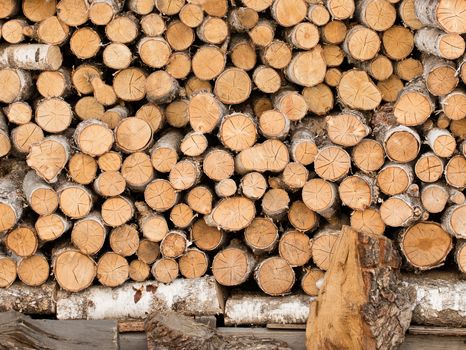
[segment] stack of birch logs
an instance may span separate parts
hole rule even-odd
[[[96,283],[115,288],[128,280],[170,283],[177,277],[194,278],[211,273],[222,286],[259,289],[270,295],[282,295],[301,289],[314,296],[329,262],[343,223],[359,232],[384,235],[397,241],[407,269],[428,270],[445,264],[466,274],[466,205],[463,191],[466,185],[466,58],[465,54],[466,1],[452,0],[55,0],[0,0],[0,287],[8,288],[17,278],[28,286],[39,286],[52,277],[65,291],[78,292]]]

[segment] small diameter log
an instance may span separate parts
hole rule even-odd
[[[276,297],[260,294],[255,294],[236,292],[227,299],[225,307],[225,325],[232,326],[244,324],[245,325],[252,325],[281,324],[303,324],[307,320],[309,309],[309,301],[313,299],[303,294],[298,294]],[[290,312],[284,310],[294,310]]]
[[[48,215],[53,213],[57,209],[58,205],[58,196],[54,189],[46,183],[37,175],[35,171],[29,171],[24,178],[22,187],[25,198],[31,207],[37,214],[42,215]]]
[[[108,39],[113,42],[126,44],[131,42],[135,40],[138,34],[138,20],[133,14],[129,13],[124,13],[113,18],[105,27],[105,33]]]
[[[4,241],[5,247],[12,252],[15,256],[22,257],[27,257],[31,256],[35,254],[38,248],[38,238],[34,227],[26,223],[21,223],[8,233]]]
[[[160,252],[163,257],[167,258],[171,258],[175,259],[181,256],[185,253],[188,246],[188,241],[186,235],[183,231],[171,230],[164,238],[160,244]]]
[[[236,194],[237,190],[237,186],[236,182],[232,179],[225,179],[221,180],[215,184],[215,192],[219,197],[223,198],[232,196]]]
[[[350,169],[351,161],[350,157],[346,151],[342,148],[338,146],[332,145],[328,145],[320,148],[314,160],[314,167],[317,174],[318,175],[325,180],[332,181],[337,181],[344,177],[348,173]]]
[[[212,204],[214,199],[213,194],[209,187],[201,185],[193,188],[187,193],[186,198],[186,203],[195,211],[201,214],[207,215],[211,213],[213,204]]]
[[[356,12],[361,22],[368,27],[374,30],[379,31],[384,31],[390,28],[394,23],[396,19],[396,10],[394,6],[388,1],[368,0],[364,0],[357,3]]]
[[[355,11],[355,5],[353,0],[326,0],[325,3],[329,12],[333,18],[341,20],[347,19],[352,17]]]
[[[409,29],[398,25],[396,25],[391,27],[387,30],[383,32],[382,39],[383,46],[385,53],[390,59],[397,60],[401,60],[406,58],[410,55],[414,48],[414,37],[412,33]]]
[[[308,8],[307,19],[308,17],[309,21],[318,26],[322,26],[329,22],[330,18],[330,15],[327,9],[323,4],[315,3],[311,3]]]
[[[378,55],[371,60],[360,63],[356,62],[355,64],[364,70],[373,78],[380,81],[383,81],[389,78],[393,73],[393,65],[390,59],[383,55]]]
[[[240,192],[246,197],[252,200],[257,200],[263,197],[267,189],[267,183],[265,177],[261,173],[255,172],[250,172],[243,176],[241,180],[240,187]]]
[[[166,219],[161,215],[155,213],[143,202],[136,202],[135,204],[138,214],[138,226],[142,233],[143,237],[151,241],[155,242],[159,242],[165,237],[168,232],[168,225]]]
[[[400,236],[400,247],[405,257],[410,265],[419,270],[429,270],[443,265],[446,258],[453,247],[452,238],[438,223],[430,221],[426,221],[417,223],[404,230]]]
[[[361,173],[356,173],[355,175],[346,177],[339,185],[339,196],[343,204],[355,210],[363,210],[376,203],[378,198],[378,190],[374,178]]]
[[[129,283],[117,288],[110,288],[99,286],[92,287],[83,293],[70,293],[60,292],[58,297],[57,314],[58,319],[121,319],[125,318],[138,319],[143,319],[154,310],[174,309],[187,315],[215,315],[223,313],[223,295],[212,277],[203,277],[195,279],[178,279],[171,284],[167,285],[153,281],[149,281],[142,283]],[[142,297],[136,301],[133,296],[138,289]],[[109,302],[96,308],[102,298]],[[84,305],[84,307],[77,309],[75,305]],[[126,305],[122,311],[121,305]],[[89,299],[92,303],[84,302]]]
[[[453,187],[460,189],[460,190],[466,187],[466,158],[462,155],[456,155],[449,160],[445,167],[445,179],[448,184]]]
[[[147,77],[146,82],[145,88],[146,92],[146,97],[149,102],[160,104],[161,103],[167,103],[173,101],[176,97],[178,95],[179,87],[178,81],[165,71],[160,70],[154,72]]]
[[[44,71],[40,73],[37,79],[36,84],[38,92],[45,98],[60,97],[67,96],[71,90],[71,80],[69,71],[65,69],[61,69],[57,71]]]
[[[291,140],[291,145],[290,150],[291,156],[294,161],[306,166],[313,163],[318,151],[315,141],[315,137],[313,133],[309,130],[305,128],[298,128],[293,132]]]
[[[13,67],[18,69],[35,70],[58,70],[62,64],[62,55],[59,47],[45,44],[19,44],[17,45],[3,45],[0,49],[0,68],[4,68]]]
[[[464,23],[466,19],[463,11],[465,8],[465,4],[461,3],[451,3],[447,1],[437,0],[430,0],[426,2],[415,0],[415,12],[417,17],[424,25],[439,28],[448,33],[459,33],[461,34],[466,32],[466,27]]]
[[[380,92],[365,71],[354,69],[343,73],[337,89],[339,97],[344,104],[351,108],[361,110],[373,110],[380,104],[382,97]],[[360,93],[361,90],[365,93]]]
[[[218,181],[230,178],[234,172],[234,159],[232,155],[227,151],[220,149],[212,149],[205,154],[203,162],[203,171],[206,176],[215,181]]]
[[[139,42],[137,46],[138,52],[140,58],[144,63],[150,67],[155,68],[161,68],[167,64],[171,53],[171,49],[169,44],[161,37],[143,37]]]
[[[53,213],[45,216],[41,216],[36,220],[35,224],[35,228],[38,236],[41,242],[53,241],[60,237],[67,231],[71,228],[71,223],[64,217],[57,213]]]
[[[205,217],[206,223],[210,226],[216,226],[217,228],[229,231],[238,231],[248,226],[254,218],[256,211],[252,201],[245,197],[238,196],[224,199],[219,202],[208,216]]]
[[[110,68],[116,70],[125,69],[129,67],[133,58],[131,51],[125,44],[117,43],[111,43],[104,48],[102,55],[102,60],[105,65]],[[120,91],[120,94],[125,93],[122,91]],[[120,90],[124,88],[120,86]]]
[[[78,125],[74,133],[74,140],[79,149],[84,153],[94,157],[102,155],[110,150],[113,144],[114,140],[112,131],[107,126],[105,123],[95,120],[87,120],[78,124]]]
[[[20,177],[24,176],[24,163],[20,162],[16,163],[11,163],[11,167],[7,167],[4,169],[12,171],[7,176],[0,178],[0,232],[6,231],[12,228],[20,220],[23,213],[24,201],[20,188]]]
[[[329,68],[326,73],[324,81],[325,81],[325,84],[319,84],[318,86],[323,87],[322,90],[328,90],[323,86],[325,86],[326,83],[328,89],[330,88],[329,87],[337,87],[341,79],[342,73],[338,68],[332,67],[334,68]],[[328,97],[327,97],[327,100],[332,100],[334,100]],[[331,95],[333,98],[333,93]],[[333,101],[332,101],[332,105],[333,105]]]
[[[365,61],[373,59],[376,56],[380,49],[381,43],[377,33],[374,31],[364,26],[360,25],[356,25],[348,31],[343,46],[345,53],[355,60],[361,61]]]
[[[302,197],[303,201],[308,208],[324,217],[328,219],[334,216],[337,210],[338,200],[338,194],[336,185],[328,181],[319,178],[315,178],[308,181],[304,186],[302,192]]]
[[[322,47],[319,45],[310,50],[299,52],[295,54],[286,69],[285,72],[286,77],[292,82],[298,85],[309,87],[315,86],[323,81],[325,77],[326,65],[323,55]]]
[[[415,164],[414,170],[417,178],[424,182],[430,183],[435,182],[441,178],[444,170],[444,165],[442,159],[434,154],[433,152],[428,152],[421,155]]]
[[[183,203],[179,203],[172,208],[170,214],[170,221],[177,227],[183,229],[189,227],[191,224],[196,215],[194,215],[193,211],[187,204]]]
[[[106,171],[118,171],[121,167],[122,161],[122,157],[120,153],[114,151],[110,151],[100,156],[97,161],[99,167],[101,171],[105,172]]]
[[[302,22],[297,24],[291,28],[286,32],[286,38],[289,43],[298,49],[307,50],[311,49],[317,45],[319,41],[319,32],[318,28],[314,24],[307,22]]]
[[[206,272],[208,268],[208,263],[209,263],[207,254],[204,252],[195,248],[190,248],[179,260],[179,269],[182,276],[189,279],[198,278],[202,277]]]
[[[250,30],[248,34],[252,42],[255,46],[264,47],[271,43],[273,41],[275,34],[275,29],[276,25],[272,22],[264,19],[265,20],[259,20],[255,27]]]
[[[426,214],[418,198],[411,197],[405,194],[401,194],[389,198],[382,203],[380,209],[381,218],[387,226],[396,227],[406,227],[419,220],[426,218]]]
[[[84,24],[89,18],[89,3],[85,0],[63,0],[58,3],[56,8],[59,19],[65,23],[70,26],[78,26]]]
[[[307,295],[312,296],[317,296],[321,287],[323,283],[323,279],[325,275],[325,272],[321,270],[316,268],[306,269],[304,274],[301,279],[301,288]]]
[[[120,196],[116,196],[107,199],[102,205],[101,210],[101,214],[104,221],[108,226],[115,227],[122,225],[129,221],[134,215],[134,206],[132,201],[127,198]]]
[[[332,109],[335,101],[333,93],[329,86],[330,84],[327,79],[331,73],[333,69],[329,69],[326,73],[326,84],[320,83],[313,87],[305,87],[302,92],[302,96],[307,104],[308,110],[309,111],[318,115],[324,115]],[[332,86],[336,87],[339,83],[341,76],[341,72],[338,71],[338,81],[334,84]]]
[[[232,240],[229,246],[216,254],[212,263],[212,272],[216,281],[222,285],[227,286],[235,286],[244,283],[251,275],[256,262],[256,261],[252,254],[243,246],[242,246],[238,240]]]
[[[163,109],[157,105],[149,103],[143,105],[139,108],[135,114],[135,117],[142,119],[149,123],[153,132],[156,132],[160,130],[164,124],[165,120],[165,117]]]
[[[466,238],[466,223],[465,218],[466,208],[466,204],[462,203],[462,204],[453,205],[448,208],[444,213],[442,217],[442,228],[450,234],[458,238],[462,238],[462,239]]]
[[[17,276],[17,269],[15,261],[13,259],[2,254],[0,254],[0,290],[4,288],[8,288],[12,285],[15,280]]]
[[[171,258],[167,258],[163,257],[155,262],[152,266],[151,271],[152,275],[154,276],[155,280],[161,283],[169,284],[173,282],[177,278],[179,274],[179,266],[176,260]]]
[[[229,46],[230,56],[231,61],[234,66],[248,71],[254,68],[257,60],[255,48],[252,42],[246,38],[241,36],[234,36],[231,41]]]
[[[50,267],[48,262],[46,258],[42,255],[37,254],[32,256],[20,259],[17,264],[17,270],[18,278],[25,284],[32,287],[39,286],[45,283],[49,277],[49,273]]]
[[[219,138],[224,146],[234,151],[239,152],[251,147],[255,144],[257,137],[257,131],[255,121],[250,115],[241,113],[234,113],[224,117],[219,128]]]
[[[95,66],[88,64],[80,65],[74,69],[71,74],[71,78],[73,86],[80,94],[89,94],[93,92],[93,88],[90,82],[91,78],[93,77],[102,75],[102,72]]]
[[[273,219],[278,221],[285,215],[289,207],[290,198],[288,194],[285,190],[276,188],[278,189],[271,189],[266,192],[263,196],[261,206],[264,214]]]
[[[126,183],[125,179],[122,174],[118,171],[105,171],[100,173],[94,181],[93,186],[95,192],[101,196],[105,197],[109,197],[116,196],[121,194],[125,191],[126,187]]]
[[[430,213],[436,214],[442,212],[445,208],[449,200],[450,196],[447,186],[441,183],[434,183],[423,187],[421,191],[421,201],[424,208]]]
[[[143,192],[147,185],[154,177],[154,170],[152,166],[150,157],[146,154],[141,152],[135,152],[130,155],[123,161],[121,169],[121,173],[127,184],[129,188],[135,191]]]
[[[111,252],[108,252],[102,255],[97,263],[96,277],[101,284],[108,287],[116,287],[121,285],[128,279],[129,275],[129,264],[125,258],[115,253]]]
[[[445,129],[433,128],[427,133],[426,138],[427,143],[435,154],[440,157],[447,158],[452,156],[456,148],[456,142],[454,137]]]
[[[93,196],[91,192],[85,187],[81,185],[72,183],[65,183],[57,189],[60,210],[67,216],[71,218],[76,219],[82,218],[88,215],[92,209],[93,203]]]
[[[275,69],[282,69],[286,67],[290,63],[292,56],[292,50],[290,46],[286,43],[280,40],[275,39],[271,43],[261,50],[261,55],[260,55],[262,63]]]
[[[463,120],[466,116],[465,107],[466,109],[466,93],[461,89],[456,89],[445,96],[440,96],[440,103],[442,107],[443,113],[444,111],[446,117],[451,120]]]
[[[218,125],[226,111],[225,106],[221,103],[211,94],[207,92],[201,92],[190,99],[188,106],[188,113],[190,124],[194,131],[209,133]]]
[[[237,173],[242,174],[252,171],[265,172],[263,171],[280,172],[285,168],[289,161],[289,155],[288,150],[284,143],[278,140],[267,140],[264,142],[255,144],[253,147],[245,149],[238,154],[235,159],[235,169]]]
[[[170,183],[175,190],[185,190],[190,188],[194,186],[199,183],[200,179],[202,173],[200,163],[197,159],[183,159],[175,164],[171,170],[169,174],[169,179]]]
[[[294,201],[291,206],[288,213],[288,220],[296,230],[304,232],[310,231],[317,227],[318,223],[318,218],[314,211],[310,209],[301,201]]]
[[[110,106],[115,104],[117,100],[116,94],[112,86],[108,85],[99,77],[95,77],[91,79],[91,84],[93,88],[94,92],[94,97],[98,103],[104,106]]]
[[[159,249],[159,244],[155,242],[153,242],[147,239],[144,239],[140,241],[139,246],[136,252],[136,254],[139,260],[142,261],[147,264],[151,264],[155,262],[155,261],[158,257],[160,252]]]
[[[151,13],[141,17],[140,25],[141,25],[142,32],[148,36],[155,37],[163,34],[166,30],[166,26],[164,20],[160,14],[155,13]]]
[[[245,229],[244,234],[244,241],[249,248],[253,251],[254,255],[260,255],[273,251],[277,244],[279,236],[277,227],[270,218],[262,217],[256,217],[249,226]]]
[[[385,228],[385,224],[382,219],[379,210],[374,208],[367,208],[362,211],[356,210],[352,213],[350,218],[351,226],[355,231],[360,232],[366,234],[380,235],[384,234]]]
[[[446,61],[434,56],[423,56],[423,75],[427,89],[432,95],[437,96],[445,95],[453,91],[456,87],[460,79],[457,77],[456,68],[454,64],[448,61]]]
[[[96,56],[101,46],[101,40],[98,33],[94,30],[88,27],[80,28],[73,33],[70,39],[70,49],[73,54],[78,58],[82,60],[91,58]]]
[[[45,131],[51,133],[59,133],[64,131],[70,126],[73,116],[72,112],[71,107],[68,103],[63,100],[59,98],[52,98],[39,101],[36,106],[35,115],[35,120],[38,125]]]
[[[435,28],[429,28],[425,27],[417,31],[414,38],[416,46],[420,51],[450,60],[457,59],[463,55],[465,50],[465,43],[463,38],[459,34],[447,33]]]
[[[421,142],[419,136],[415,130],[404,126],[400,126],[389,129],[385,134],[384,132],[382,139],[386,155],[390,160],[401,163],[406,163],[415,159],[420,151]]]
[[[118,72],[115,76],[113,82],[113,87],[116,94],[119,98],[125,101],[137,101],[141,100],[145,97],[146,93],[146,74],[143,70],[133,67],[129,67],[131,68],[124,69]]]
[[[274,296],[285,295],[290,292],[295,282],[295,274],[292,268],[285,259],[275,256],[265,259],[255,267],[254,277],[258,285],[264,293]]]
[[[400,78],[393,74],[389,78],[383,81],[377,82],[377,88],[381,91],[383,101],[390,102],[395,102],[397,99],[399,94],[403,89],[404,85]]]
[[[10,123],[13,123],[18,125],[22,125],[26,124],[30,122],[32,118],[32,108],[27,102],[19,101],[10,104],[6,107],[3,110],[6,117]],[[1,129],[3,132],[7,132],[6,125],[7,124],[3,125],[5,121],[0,123],[2,124]],[[5,117],[0,117],[2,119]]]
[[[49,183],[53,183],[57,181],[57,177],[68,162],[70,151],[69,145],[66,139],[61,136],[48,136],[39,142],[32,145],[27,158],[27,164],[42,178]]]
[[[177,131],[173,130],[166,133],[166,134],[159,138],[150,151],[152,164],[155,169],[160,172],[169,172],[178,161],[178,154],[180,145],[182,138],[182,134]]]
[[[204,18],[204,13],[202,7],[199,5],[191,3],[186,3],[181,9],[179,13],[179,17],[182,22],[186,25],[191,28],[195,28],[199,26],[202,22]]]
[[[129,278],[132,280],[136,282],[143,282],[149,278],[150,274],[150,266],[147,264],[139,260],[133,260],[129,265]]]
[[[456,243],[455,256],[455,260],[457,264],[460,271],[464,274],[466,274],[466,242],[463,240],[461,240]]]
[[[305,233],[297,231],[287,231],[281,236],[278,247],[280,257],[286,260],[290,266],[294,267],[298,266],[302,266],[308,263],[311,258],[311,241]]]
[[[397,76],[402,79],[406,81],[410,81],[422,75],[423,69],[423,65],[421,61],[413,58],[408,58],[403,60],[402,60],[395,63],[394,70]]]
[[[340,231],[335,230],[331,229],[322,229],[314,236],[312,240],[311,247],[312,257],[315,264],[322,270],[326,271],[330,266],[331,259],[335,252],[335,245],[340,235]]]
[[[135,254],[139,246],[139,237],[137,229],[134,225],[129,225],[125,224],[115,228],[111,231],[109,240],[111,249],[116,253],[124,257],[129,256]]]
[[[399,15],[403,23],[407,26],[414,30],[418,30],[425,26],[424,25],[418,18],[417,18],[415,10],[415,0],[402,0],[398,8]]]
[[[218,47],[213,45],[204,45],[199,48],[194,55],[192,61],[192,69],[195,76],[202,80],[211,80],[215,78],[224,70],[226,63],[226,56],[224,51]]]
[[[133,117],[129,117],[123,119],[116,127],[114,131],[115,135],[115,143],[120,149],[126,153],[132,153],[137,151],[141,151],[149,147],[152,141],[152,130],[149,124],[145,121],[139,118]]]
[[[86,217],[75,222],[71,234],[71,241],[75,247],[79,249],[84,254],[92,256],[98,253],[102,248],[107,235],[107,228],[98,212],[93,212]]]
[[[208,226],[203,218],[202,218],[193,223],[191,228],[190,235],[190,240],[200,249],[204,251],[211,251],[215,250],[220,247],[224,243],[226,235],[223,231],[218,229],[214,227]]]
[[[96,25],[104,25],[108,24],[117,13],[121,11],[122,7],[122,2],[117,0],[93,0],[89,7],[89,18],[92,23]]]
[[[424,81],[420,79],[417,79],[406,86],[400,94],[394,108],[394,114],[398,122],[403,125],[410,126],[420,125],[420,124],[424,123],[434,110],[434,104],[432,99],[429,94]],[[415,104],[416,108],[412,109]]]
[[[244,70],[235,67],[225,69],[217,78],[215,82],[214,91],[215,95],[222,103],[229,104],[239,104],[247,100],[251,93],[252,87],[252,83],[248,75]]]
[[[8,18],[15,15],[18,12],[19,8],[18,4],[19,5],[16,1],[12,0],[7,0],[1,5],[3,5],[0,11],[0,18]]]
[[[385,154],[384,149],[381,143],[375,140],[371,139],[363,139],[356,145],[354,147],[352,151],[352,160],[355,165],[362,171],[366,173],[376,171],[380,169],[383,165],[385,160]]]
[[[97,163],[94,158],[88,155],[81,153],[75,153],[71,158],[68,164],[68,168],[71,179],[80,184],[86,185],[91,183],[95,179],[97,170]]]
[[[341,44],[344,40],[346,36],[347,32],[347,27],[344,22],[337,20],[333,20],[324,25],[321,29],[321,37],[323,42],[329,44],[335,44],[333,45]]]
[[[91,285],[96,275],[96,266],[94,261],[89,257],[74,249],[68,248],[64,248],[57,251],[53,254],[53,272],[56,280],[62,289],[71,292],[77,292],[85,289]]]
[[[393,195],[400,194],[406,191],[413,182],[414,176],[412,169],[409,165],[405,164],[392,163],[390,162],[385,165],[379,172],[377,175],[377,185],[381,192],[390,196]]]
[[[254,83],[259,90],[265,93],[275,93],[280,89],[282,82],[281,78],[279,74],[275,69],[262,65],[257,67],[254,71],[252,76]]]
[[[24,34],[30,30],[30,28],[25,20],[21,19],[13,19],[7,21],[2,24],[2,30],[1,34],[4,40],[8,43],[13,44],[17,44],[25,40],[25,36]]]
[[[364,116],[360,113],[356,111],[347,110],[344,113],[327,117],[326,119],[328,138],[334,143],[343,146],[355,146],[365,137],[370,133],[371,129],[366,124]]]
[[[293,192],[298,190],[302,188],[308,179],[309,177],[309,172],[303,164],[295,162],[288,163],[280,177],[280,181],[284,187],[288,190]]]
[[[167,73],[168,73],[176,79],[184,79],[188,76],[191,71],[191,55],[186,51],[184,52],[175,52],[171,54],[166,68]]]
[[[167,105],[165,109],[165,116],[168,124],[173,127],[180,128],[186,126],[189,122],[189,118],[187,114],[187,110],[188,104],[187,100],[183,99],[179,99],[181,100],[176,100]],[[188,85],[185,85],[186,89],[187,89]],[[195,76],[194,79],[198,79]]]
[[[284,139],[287,135],[289,131],[290,127],[290,121],[285,114],[277,110],[273,109],[273,110],[264,111],[259,118],[259,129],[264,136],[269,139]]]
[[[5,83],[5,87],[0,93],[0,102],[7,103],[11,103],[22,100],[26,100],[30,96],[31,92],[32,82],[30,73],[26,71],[19,69],[5,68],[0,70],[0,79]]]
[[[170,45],[175,51],[183,51],[188,49],[192,44],[195,39],[195,34],[193,30],[189,27],[180,21],[175,20],[170,23],[167,28],[165,35],[167,41]],[[221,33],[220,36],[224,36]]]

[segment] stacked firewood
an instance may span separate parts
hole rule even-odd
[[[460,271],[466,273],[466,205],[463,190],[466,185],[466,70],[465,41],[461,35],[466,33],[466,2],[445,0],[88,0],[1,0],[0,97],[0,287],[9,287],[17,278],[29,286],[43,285],[51,273],[62,289],[76,293],[96,283],[115,288],[129,279],[140,282],[152,278],[167,284],[180,275],[191,279],[211,273],[222,286],[238,286],[254,278],[260,290],[270,295],[285,295],[300,284],[306,294],[315,295],[344,223],[361,233],[385,235],[397,241],[408,269],[429,270],[455,258]]]

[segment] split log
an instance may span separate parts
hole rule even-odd
[[[80,293],[68,293],[64,291],[59,291],[57,299],[57,318],[61,320],[66,319],[111,319],[134,318],[146,318],[148,313],[154,310],[162,310],[171,309],[187,315],[215,315],[223,313],[224,304],[222,291],[212,277],[204,277],[195,279],[176,279],[172,284],[163,284],[152,281],[140,283],[128,283],[116,288],[111,288],[100,286],[92,287]],[[102,304],[100,301],[103,296],[109,302]],[[112,295],[114,297],[106,297]]]
[[[404,335],[410,324],[412,313],[411,305],[413,301],[410,288],[403,287],[396,274],[396,270],[400,268],[400,258],[388,239],[382,236],[359,234],[345,225],[338,241],[335,254],[331,260],[330,267],[325,276],[323,285],[316,300],[311,303],[307,324],[306,337],[307,346],[311,349],[319,349],[327,346],[347,349],[371,347],[376,348],[389,348],[396,347],[404,341]],[[371,312],[375,308],[382,308],[388,311],[382,315]],[[382,316],[384,323],[383,330],[379,325]],[[350,331],[347,324],[353,324]],[[335,327],[339,329],[336,336]],[[359,312],[354,312],[355,307]]]
[[[231,336],[219,334],[214,328],[203,324],[189,317],[173,312],[166,311],[161,313],[153,313],[147,320],[145,324],[145,328],[147,335],[148,349],[153,350],[157,349],[161,347],[168,349],[175,349],[178,347],[202,349],[206,349],[214,347],[233,349],[243,349],[260,350],[265,349],[284,350],[291,349],[285,342],[273,339],[260,339],[250,336]]]
[[[314,298],[306,295],[299,294],[277,297],[241,292],[232,294],[227,300],[225,306],[225,326],[248,325],[252,325],[281,324],[302,324],[306,322],[308,316],[309,306],[309,301]],[[288,313],[289,309],[294,311]]]

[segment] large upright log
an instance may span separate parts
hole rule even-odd
[[[400,266],[400,259],[391,242],[386,237],[359,233],[344,225],[329,269],[325,275],[324,282],[316,301],[311,303],[306,333],[308,349],[336,348],[341,349],[391,349],[401,344],[404,339],[404,334],[410,324],[412,312],[411,307],[413,301],[409,294],[409,289],[402,286],[397,275],[397,271]]]

